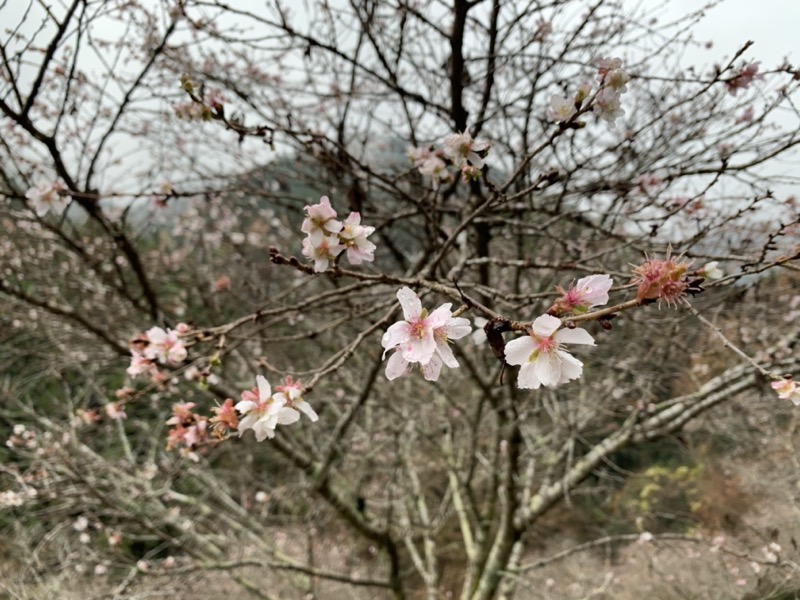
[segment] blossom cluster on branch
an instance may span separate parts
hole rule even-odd
[[[318,204],[305,206],[306,217],[302,223],[301,230],[308,235],[303,241],[303,255],[314,263],[315,272],[325,272],[330,264],[345,250],[349,264],[356,265],[374,261],[375,244],[367,239],[374,231],[374,227],[361,225],[361,214],[353,211],[344,222],[337,220],[337,212],[332,208],[328,196],[322,196]]]

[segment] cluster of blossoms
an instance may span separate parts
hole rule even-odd
[[[129,343],[132,356],[131,363],[127,370],[128,375],[135,377],[146,374],[150,375],[154,382],[158,382],[162,379],[156,364],[175,366],[186,360],[187,351],[180,336],[190,331],[190,327],[183,323],[179,323],[175,330],[169,329],[165,330],[159,327],[154,327],[133,339]]]
[[[166,423],[170,428],[167,441],[167,451],[179,446],[183,446],[182,451],[185,455],[190,455],[191,451],[207,441],[209,421],[206,417],[197,414],[192,411],[196,404],[191,402],[177,404],[173,406],[173,416]]]
[[[384,351],[384,359],[389,350],[395,350],[387,363],[385,372],[388,379],[393,380],[407,373],[413,364],[419,364],[426,380],[437,381],[443,365],[457,369],[459,365],[448,342],[464,337],[472,331],[468,318],[453,317],[450,303],[444,304],[429,314],[422,306],[420,299],[414,291],[407,287],[402,287],[397,293],[397,297],[403,310],[404,319],[392,325],[384,334],[381,341]]]
[[[757,61],[744,67],[735,75],[726,81],[725,82],[726,89],[731,95],[736,96],[739,90],[743,90],[748,88],[754,80],[760,79],[764,78],[760,75],[758,75],[759,65]]]
[[[318,204],[305,206],[306,217],[303,222],[301,229],[307,236],[303,243],[303,255],[314,262],[314,269],[317,273],[326,271],[330,263],[345,250],[350,265],[359,265],[363,262],[373,262],[376,245],[367,239],[374,231],[374,227],[361,225],[361,215],[357,212],[352,212],[344,222],[336,220],[337,212],[332,208],[328,196],[322,196]]]
[[[257,387],[242,393],[241,400],[234,407],[242,416],[238,423],[238,431],[240,436],[247,430],[252,429],[258,441],[274,437],[276,425],[289,425],[299,420],[301,411],[313,422],[318,421],[318,416],[310,404],[302,398],[303,386],[299,381],[295,382],[288,376],[282,386],[276,386],[276,391],[273,395],[269,382],[259,374],[256,379]],[[222,412],[217,413],[217,422],[227,423],[222,417]]]
[[[777,392],[779,398],[791,400],[795,406],[800,406],[800,388],[794,380],[785,378],[771,383],[771,387]]]
[[[588,332],[579,328],[563,329],[559,316],[585,314],[592,307],[605,305],[609,299],[609,291],[613,284],[612,278],[605,274],[596,274],[582,278],[566,290],[559,286],[555,289],[561,294],[545,315],[540,316],[534,320],[528,334],[508,343],[505,348],[505,360],[510,365],[521,366],[518,378],[518,387],[525,389],[537,389],[541,386],[554,387],[580,377],[584,364],[562,348],[564,344],[594,345],[594,340]]]
[[[437,149],[409,147],[406,154],[422,175],[432,180],[435,186],[442,182],[450,182],[454,179],[453,175],[448,169],[448,163],[459,169],[464,181],[473,180],[478,180],[485,163],[484,159],[492,145],[486,140],[474,140],[468,128],[462,133],[449,134],[443,141],[442,147]]]
[[[61,214],[66,208],[69,203],[69,197],[66,193],[66,187],[62,182],[57,181],[50,183],[41,183],[30,189],[26,192],[25,196],[36,215],[42,217],[52,210],[56,214]]]
[[[628,73],[622,69],[622,61],[618,58],[602,58],[597,59],[598,73],[596,78],[599,83],[599,89],[595,94],[592,101],[592,109],[598,119],[603,119],[613,126],[617,118],[625,114],[620,103],[621,95],[627,91],[627,84],[630,80]],[[566,122],[573,118],[581,108],[585,100],[591,96],[593,87],[591,83],[584,83],[578,89],[574,96],[570,99],[562,95],[555,95],[551,96],[548,112],[548,117],[555,122]]]

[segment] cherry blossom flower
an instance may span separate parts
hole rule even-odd
[[[442,181],[448,182],[453,180],[453,175],[447,170],[447,166],[444,160],[438,156],[431,156],[420,165],[418,169],[422,175],[432,180],[435,186]]]
[[[534,321],[529,334],[506,343],[505,354],[506,362],[511,365],[522,365],[518,377],[518,387],[525,389],[537,389],[541,386],[554,387],[580,377],[584,364],[562,349],[562,344],[573,344],[594,345],[594,341],[590,334],[582,329],[561,329],[561,320],[551,315],[542,315]]]
[[[365,261],[371,263],[374,259],[374,252],[376,248],[375,244],[366,239],[375,231],[374,227],[361,225],[361,215],[357,212],[352,212],[344,222],[342,229],[339,234],[339,241],[346,249],[348,261],[351,265],[358,265]]]
[[[144,374],[148,374],[152,375],[158,372],[157,368],[154,361],[135,351],[132,351],[132,356],[130,365],[126,371],[129,376],[133,377],[137,377]]]
[[[596,274],[579,279],[576,285],[571,285],[568,291],[559,286],[555,287],[562,296],[553,305],[548,313],[555,316],[563,315],[569,313],[581,314],[587,312],[589,308],[605,305],[609,299],[608,293],[613,284],[613,280],[609,275],[601,274]]]
[[[726,81],[725,80],[726,89],[731,95],[736,96],[739,90],[743,90],[748,88],[754,80],[761,79],[764,77],[758,74],[759,66],[760,62],[754,62],[742,68],[741,71]]]
[[[337,234],[342,230],[343,224],[336,220],[337,212],[331,207],[329,198],[326,196],[322,196],[319,203],[315,205],[306,205],[305,210],[307,215],[301,226],[301,231],[305,232],[314,246],[319,246],[326,237]]]
[[[387,363],[385,372],[388,379],[392,380],[408,372],[412,364],[416,363],[420,364],[425,378],[431,381],[437,381],[443,364],[456,369],[459,365],[449,345],[449,341],[459,339],[470,334],[472,329],[468,319],[452,316],[451,303],[446,303],[429,314],[422,306],[419,297],[407,286],[397,292],[397,297],[403,309],[405,320],[393,324],[384,335],[381,342],[384,349],[384,358],[391,349],[397,349]]]
[[[144,350],[144,357],[151,359],[156,359],[162,364],[168,364],[175,365],[185,360],[187,356],[187,352],[181,340],[180,340],[178,331],[169,329],[165,330],[159,327],[154,327],[146,332],[146,337],[149,344]]]
[[[711,261],[706,263],[703,267],[698,273],[708,279],[715,280],[723,278],[725,275],[723,271],[718,267],[718,261]]]
[[[127,418],[127,415],[124,408],[124,405],[120,403],[110,403],[105,405],[104,409],[107,417],[113,420],[123,420]]]
[[[239,420],[238,430],[240,436],[250,428],[254,431],[257,441],[275,437],[275,429],[277,425],[289,425],[300,419],[300,413],[292,407],[286,406],[286,396],[276,397],[272,395],[271,386],[263,376],[257,375],[257,388],[241,393],[242,400],[235,405],[236,410],[244,416]]]
[[[58,181],[50,183],[41,183],[28,190],[25,195],[37,216],[42,217],[52,210],[54,213],[59,214],[63,212],[69,203],[69,196],[65,194],[66,188],[63,183]]]
[[[322,272],[326,271],[330,264],[346,247],[341,245],[337,237],[327,236],[321,239],[318,243],[314,243],[312,237],[308,237],[303,240],[303,245],[302,254],[310,260],[314,261],[314,268],[315,272]]]
[[[406,153],[407,157],[411,160],[414,166],[418,168],[424,163],[433,155],[433,151],[428,147],[419,148],[412,146],[408,146]]]
[[[794,380],[784,378],[778,381],[772,381],[771,386],[777,393],[779,398],[791,400],[795,406],[800,406],[800,388]]]
[[[550,103],[547,114],[549,118],[555,122],[565,122],[570,120],[576,113],[575,103],[562,95],[553,95],[550,99]]]
[[[669,252],[664,260],[652,259],[647,260],[641,265],[634,268],[634,276],[631,283],[638,284],[637,295],[637,300],[664,300],[667,304],[677,306],[678,302],[688,303],[685,297],[689,284],[684,277],[690,269],[689,263],[678,259],[672,259]]]
[[[483,158],[478,154],[486,151],[490,148],[490,144],[485,141],[477,141],[473,139],[468,128],[462,133],[449,134],[443,141],[444,151],[446,155],[450,158],[455,166],[459,168],[463,166],[468,162],[477,168],[482,169],[484,165]]]
[[[277,401],[282,401],[286,407],[293,408],[306,415],[312,422],[316,422],[319,417],[309,403],[302,398],[303,387],[302,383],[293,381],[292,376],[287,376],[282,385],[275,386],[276,392],[272,397]]]
[[[212,430],[220,435],[226,434],[228,430],[238,429],[239,421],[232,398],[227,398],[220,407],[212,407],[211,411],[216,414],[209,421],[212,425]]]
[[[599,91],[595,97],[593,108],[594,113],[599,119],[607,121],[610,125],[614,125],[617,118],[622,116],[626,113],[620,106],[620,97],[618,93],[612,89],[607,88]]]

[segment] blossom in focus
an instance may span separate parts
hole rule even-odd
[[[548,110],[548,117],[555,122],[565,122],[570,120],[576,113],[575,103],[561,95],[553,95],[550,99],[550,104]]]
[[[343,251],[345,247],[339,243],[339,238],[331,236],[323,237],[318,243],[314,243],[312,237],[309,236],[303,240],[303,246],[302,253],[305,257],[314,262],[314,268],[315,272],[322,272],[326,271],[330,263]]]
[[[342,229],[339,233],[339,240],[346,250],[348,260],[351,265],[358,265],[365,261],[371,263],[374,259],[374,252],[376,248],[375,244],[366,239],[375,231],[374,227],[361,225],[361,215],[357,212],[351,212],[347,219],[344,221]]]
[[[52,210],[54,213],[59,214],[63,212],[69,203],[69,196],[65,194],[66,188],[62,182],[53,182],[51,183],[41,183],[28,190],[25,195],[37,216],[42,217]]]
[[[159,327],[154,327],[146,332],[146,337],[149,345],[144,349],[144,357],[151,359],[156,359],[162,364],[170,364],[174,365],[179,363],[186,359],[187,355],[187,351],[179,337],[179,331],[169,329],[165,330]]]
[[[263,376],[257,375],[257,388],[243,392],[240,400],[235,406],[236,410],[243,415],[239,422],[238,431],[240,436],[250,428],[254,431],[257,441],[275,437],[275,429],[278,424],[286,425],[296,422],[300,417],[300,413],[293,408],[286,406],[286,397],[274,397],[271,390],[271,386]]]
[[[388,379],[392,380],[408,372],[412,364],[418,363],[421,367],[425,378],[431,381],[437,381],[443,364],[456,369],[459,365],[449,345],[449,341],[463,338],[471,332],[471,326],[468,319],[452,316],[451,303],[446,303],[429,314],[422,306],[419,297],[407,286],[398,291],[397,296],[403,310],[405,320],[393,324],[384,335],[381,342],[384,349],[384,357],[390,350],[395,349],[387,364],[385,373]]]
[[[800,406],[800,388],[795,381],[788,379],[780,379],[782,380],[772,382],[771,386],[777,393],[779,398],[791,400],[795,406]]]
[[[511,341],[506,344],[505,353],[506,362],[510,365],[521,365],[518,377],[518,387],[525,389],[537,389],[541,386],[554,387],[580,377],[583,367],[583,363],[561,348],[563,344],[573,344],[594,345],[594,341],[590,334],[581,328],[561,329],[561,320],[551,315],[542,315],[535,320],[528,335]]]
[[[562,295],[556,301],[548,312],[553,316],[563,315],[571,312],[577,314],[585,313],[590,308],[605,305],[609,299],[608,293],[613,284],[612,278],[605,274],[595,274],[580,279],[577,283],[566,290],[557,285],[556,289]]]
[[[222,405],[211,409],[216,415],[208,420],[212,425],[212,429],[219,435],[224,435],[229,430],[233,430],[237,429],[239,425],[239,421],[232,398],[227,398]]]
[[[331,206],[328,196],[322,196],[319,203],[314,205],[308,205],[305,207],[306,217],[302,224],[301,229],[308,237],[315,246],[320,244],[324,238],[339,233],[344,225],[341,222],[336,220],[337,213]]]
[[[671,304],[677,306],[678,302],[686,302],[685,294],[690,285],[684,277],[690,269],[689,263],[676,259],[672,259],[669,252],[664,260],[652,259],[647,260],[642,264],[634,268],[634,276],[631,282],[638,285],[636,296],[638,300],[663,300],[669,305]]]
[[[478,154],[486,151],[490,148],[490,144],[486,141],[477,141],[473,139],[468,128],[462,133],[449,134],[443,141],[444,151],[456,167],[460,168],[466,164],[467,162],[480,169],[484,166],[483,158]]]

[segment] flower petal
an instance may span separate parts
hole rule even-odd
[[[426,325],[429,325],[433,330],[445,326],[451,318],[452,313],[451,309],[452,303],[446,303],[433,311],[425,320]]]
[[[526,362],[521,368],[517,380],[517,384],[520,389],[537,389],[542,385],[536,374],[535,369],[535,364],[531,362]]]
[[[469,320],[465,318],[457,317],[450,319],[445,326],[445,331],[448,339],[455,340],[464,337],[472,332],[472,328]]]
[[[562,384],[580,377],[582,373],[583,363],[570,354],[561,350],[557,350],[556,353],[561,359],[561,375],[558,383]]]
[[[294,405],[297,409],[308,417],[312,422],[316,422],[319,418],[317,414],[311,405],[307,401],[303,400],[295,400]]]
[[[592,336],[585,330],[580,328],[574,329],[562,329],[555,334],[554,339],[559,343],[590,345],[595,345],[595,342]]]
[[[386,365],[385,374],[390,381],[395,379],[405,374],[409,370],[410,364],[403,357],[402,352],[398,349],[390,358]]]
[[[533,321],[532,328],[535,335],[544,338],[549,338],[561,325],[560,319],[551,315],[545,314]]]
[[[434,354],[428,362],[422,366],[423,375],[426,380],[431,381],[437,381],[441,372],[442,362],[437,355]]]
[[[412,332],[409,324],[405,321],[400,321],[393,324],[383,335],[381,341],[382,346],[385,350],[384,355],[391,349],[405,344],[410,340]]]
[[[414,291],[407,287],[402,287],[397,293],[397,297],[403,310],[405,321],[411,321],[417,319],[421,316],[422,310],[421,302],[418,296]]]
[[[271,387],[266,378],[261,375],[259,375],[256,377],[260,401],[265,402],[269,399],[272,394],[271,391]]]
[[[538,357],[534,363],[536,377],[541,381],[542,385],[549,387],[553,387],[559,384],[561,377],[561,358],[555,353],[543,353]]]
[[[507,343],[505,347],[505,358],[507,363],[511,365],[523,365],[528,362],[531,356],[534,352],[536,348],[535,343],[528,334]]]
[[[430,358],[436,350],[436,344],[432,330],[424,337],[411,340],[401,347],[403,352],[403,356],[408,362],[415,363],[427,363]]]
[[[458,368],[459,364],[453,353],[452,349],[449,344],[445,341],[437,342],[437,350],[439,357],[443,360],[444,364],[451,368]]]

